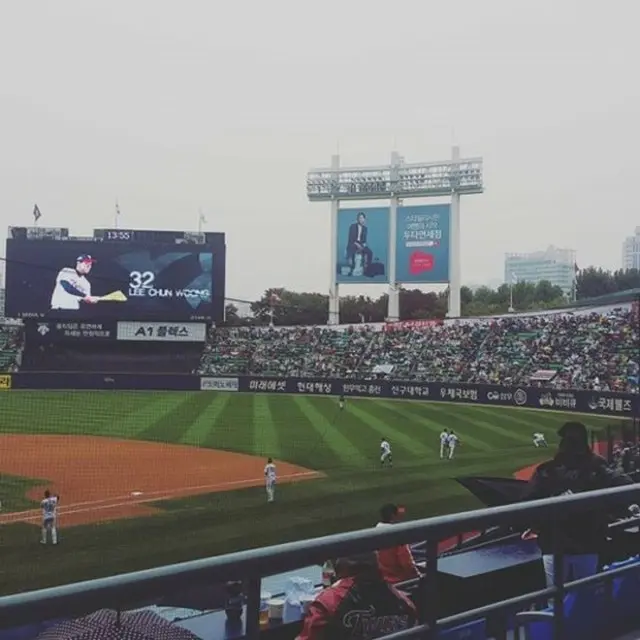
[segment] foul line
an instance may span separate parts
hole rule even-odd
[[[142,497],[117,496],[98,500],[74,503],[60,506],[58,512],[60,516],[117,508],[125,506],[137,506],[148,503],[162,501],[178,496],[189,497],[204,493],[209,489],[213,493],[221,493],[220,489],[234,487],[247,486],[258,486],[263,482],[263,478],[228,481],[212,484],[192,486],[166,490],[157,490],[144,493]],[[24,522],[36,520],[40,520],[42,516],[38,509],[31,509],[25,511],[8,513],[0,516],[0,523]],[[308,471],[282,475],[278,477],[279,480],[291,480],[299,478],[323,477],[322,472]]]

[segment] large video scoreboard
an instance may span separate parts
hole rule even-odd
[[[96,229],[91,237],[71,237],[67,229],[10,227],[6,248],[6,292],[5,313],[7,317],[42,320],[49,319],[96,320],[222,321],[224,312],[225,268],[225,237],[223,233],[202,233],[114,229]]]

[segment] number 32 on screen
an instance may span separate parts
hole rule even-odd
[[[138,289],[143,288],[151,288],[153,285],[155,280],[155,276],[153,272],[149,271],[139,272],[141,271],[133,271],[129,273],[130,283],[130,287]]]

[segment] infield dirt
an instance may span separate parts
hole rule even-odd
[[[0,436],[0,473],[43,481],[27,493],[28,498],[39,502],[45,489],[60,495],[59,520],[63,527],[158,514],[152,502],[258,486],[263,485],[265,458],[211,449],[131,440],[121,440],[102,437],[48,435],[28,435],[9,434]],[[323,477],[319,472],[276,460],[279,484]],[[0,523],[27,522],[40,523],[39,510],[0,514]]]

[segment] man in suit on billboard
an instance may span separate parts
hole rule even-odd
[[[367,267],[372,263],[372,252],[367,243],[368,229],[366,225],[366,214],[360,211],[357,216],[357,220],[349,226],[348,240],[346,249],[347,259],[350,265],[350,275],[353,275],[355,264],[356,255],[360,254],[362,257],[362,268],[366,273]]]

